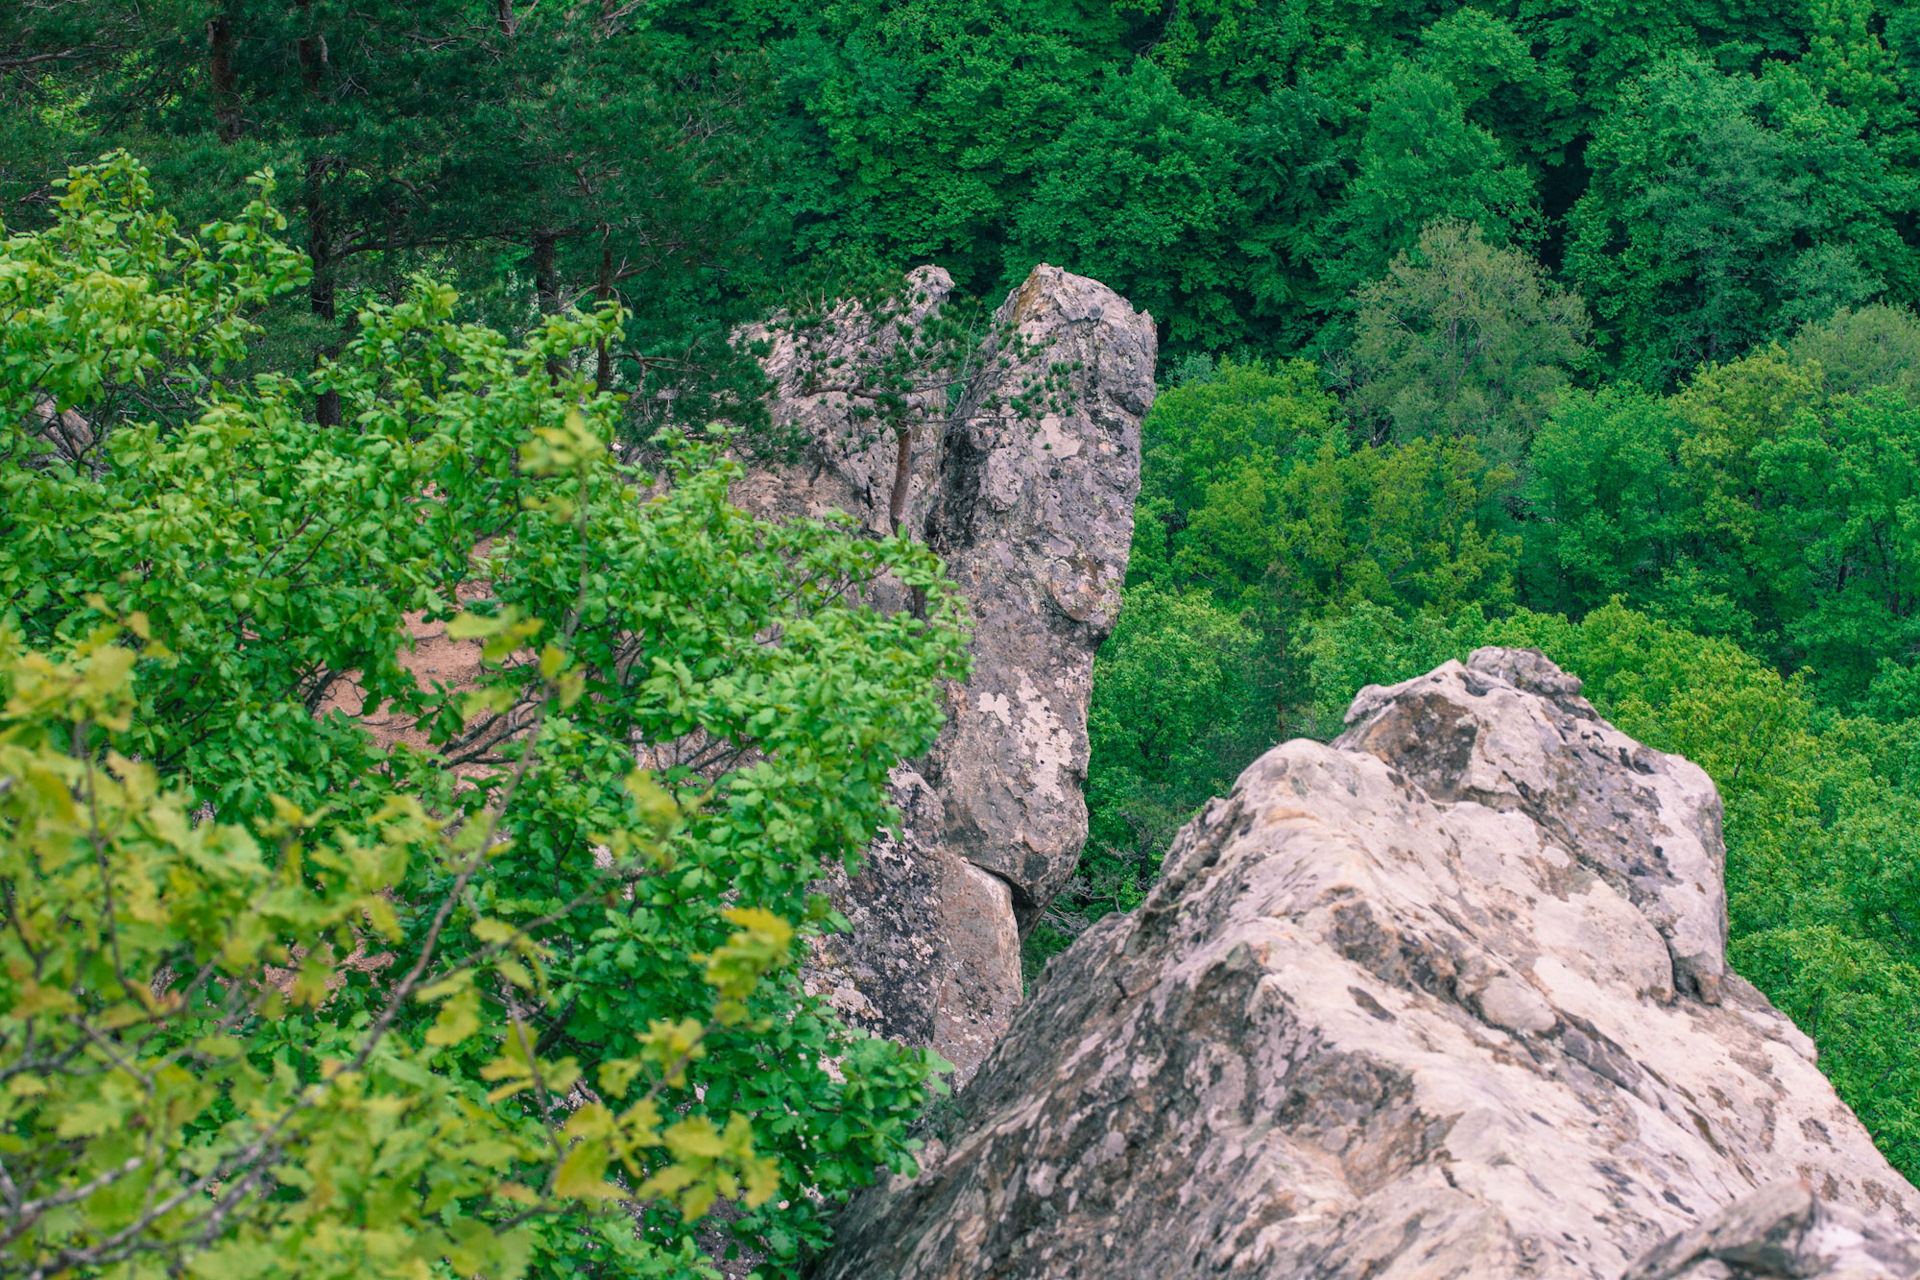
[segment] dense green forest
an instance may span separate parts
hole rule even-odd
[[[737,1198],[729,1229],[785,1275],[826,1244],[835,1197],[912,1155],[908,1131],[937,1063],[848,1033],[793,977],[792,930],[828,926],[807,874],[858,849],[886,815],[879,758],[922,750],[939,716],[930,688],[962,662],[950,612],[881,624],[820,585],[894,572],[945,599],[924,547],[757,526],[729,507],[714,437],[767,442],[762,380],[732,326],[935,261],[988,301],[1044,260],[1101,279],[1155,315],[1163,348],[1123,615],[1096,663],[1082,874],[1026,939],[1033,970],[1100,914],[1138,903],[1177,827],[1272,742],[1337,734],[1351,694],[1494,642],[1540,646],[1625,730],[1705,765],[1726,796],[1734,963],[1818,1040],[1822,1066],[1898,1167],[1920,1177],[1920,57],[1920,8],[1877,0],[1411,3],[1328,0],[625,0],[558,6],[503,0],[35,0],[0,8],[0,403],[0,753],[46,787],[0,789],[9,879],[50,885],[7,943],[11,1036],[62,972],[126,988],[6,1072],[0,1116],[39,1156],[0,1275],[213,1253],[249,1274],[423,1275],[430,1255],[469,1275],[699,1275],[701,1211]],[[463,788],[316,710],[349,669],[511,788]],[[392,658],[408,610],[459,620],[499,661],[485,699],[419,695]],[[633,775],[625,744],[699,732],[738,751],[717,775]],[[140,1052],[188,1067],[133,1096],[69,1065],[132,1025]],[[269,935],[290,978],[282,1018],[235,1031]],[[614,496],[645,479],[604,456],[616,440],[682,477],[644,519]],[[584,1082],[607,1102],[558,1135],[514,1095]],[[148,888],[127,941],[84,906],[111,866]],[[401,994],[353,966],[358,911],[412,969]],[[637,1236],[601,1206],[608,1175],[654,1192]],[[177,1008],[126,973],[201,973]],[[207,952],[225,919],[246,920],[251,952]],[[585,842],[610,851],[594,869],[556,856]],[[169,1195],[233,1189],[204,1214]]]

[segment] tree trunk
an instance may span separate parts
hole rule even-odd
[[[324,177],[332,162],[324,158],[317,158],[308,165],[305,204],[308,232],[307,247],[312,263],[312,275],[309,287],[310,310],[315,317],[330,324],[336,321],[335,278],[331,229],[324,190]],[[337,391],[330,389],[319,394],[316,400],[316,421],[323,427],[339,426],[343,419],[341,400]],[[316,350],[316,361],[325,353]]]
[[[312,0],[296,0],[301,13],[304,30],[297,43],[297,57],[303,83],[310,90],[317,90],[320,86],[329,56],[325,37],[312,28]]]
[[[506,37],[511,37],[515,34],[517,27],[517,20],[513,12],[512,0],[495,0],[496,20],[500,34]]]
[[[555,258],[557,236],[549,232],[537,230],[533,233],[532,250],[532,264],[535,280],[538,308],[542,315],[557,315],[560,311],[559,285]],[[551,382],[557,382],[561,374],[559,360],[549,357],[545,366]]]
[[[306,167],[304,201],[308,230],[307,250],[312,261],[309,301],[311,313],[331,327],[336,320],[334,238],[325,189],[326,180],[337,164],[333,157],[323,155],[311,156]],[[311,93],[319,91],[328,59],[326,40],[313,26],[312,0],[295,0],[300,13],[301,33],[295,46],[302,82]],[[316,422],[322,427],[338,427],[344,420],[339,392],[329,389],[316,395]],[[327,343],[315,350],[315,362],[338,351],[337,347]]]
[[[232,26],[225,7],[207,23],[209,54],[209,78],[213,90],[217,135],[222,143],[230,144],[239,138],[241,126],[236,77],[232,64],[234,41]]]
[[[911,425],[901,425],[897,431],[897,443],[895,476],[889,502],[889,514],[892,532],[898,535],[903,522],[910,484],[913,431]]]
[[[596,300],[603,306],[612,299],[612,258],[610,246],[603,231],[599,276],[596,286]],[[610,390],[612,375],[610,355],[607,340],[602,338],[596,343],[596,391],[602,393]]]

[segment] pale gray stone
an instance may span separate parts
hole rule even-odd
[[[1336,744],[1293,741],[1266,753],[1179,835],[1161,880],[1138,911],[1101,920],[1058,959],[968,1087],[919,1178],[898,1178],[855,1201],[817,1275],[830,1280],[1232,1276],[1424,1280],[1525,1277],[1658,1280],[1771,1275],[1909,1275],[1917,1200],[1818,1070],[1809,1040],[1725,964],[1720,803],[1710,779],[1689,762],[1642,747],[1596,717],[1574,680],[1531,651],[1485,650],[1418,679],[1361,694]],[[1814,1189],[1804,1198],[1744,1199],[1781,1178]]]
[[[1819,1199],[1801,1182],[1789,1179],[1771,1184],[1734,1202],[1694,1229],[1676,1234],[1634,1265],[1622,1280],[1759,1280],[1776,1276],[1804,1280],[1907,1280],[1920,1275],[1920,1237],[1897,1224]]]
[[[1019,935],[1072,876],[1088,827],[1083,795],[1093,654],[1118,615],[1140,475],[1140,423],[1153,399],[1156,338],[1152,319],[1099,283],[1042,264],[999,307],[952,409],[934,389],[913,397],[908,418],[915,424],[901,524],[942,556],[972,615],[973,675],[947,692],[947,725],[909,780],[896,774],[895,801],[908,816],[906,838],[878,841],[861,875],[831,879],[828,890],[855,925],[853,934],[824,942],[808,979],[858,1024],[912,1043],[930,1044],[969,1074],[1003,1032],[1020,997]],[[805,442],[794,465],[754,467],[734,488],[735,500],[762,517],[788,519],[844,512],[870,537],[892,533],[897,440],[860,413],[857,371],[885,360],[952,291],[946,272],[929,266],[912,273],[908,308],[896,322],[874,323],[849,304],[805,342],[767,327],[744,335],[770,344],[763,365],[776,383],[773,421]],[[872,597],[877,608],[911,607],[905,591],[883,582]]]

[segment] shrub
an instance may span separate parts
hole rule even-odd
[[[421,277],[402,300],[368,309],[338,359],[233,385],[216,372],[251,340],[250,306],[302,278],[264,190],[242,219],[183,233],[150,204],[140,166],[117,155],[72,174],[55,227],[5,241],[0,503],[0,874],[10,911],[0,931],[0,1095],[9,1146],[0,1275],[100,1269],[323,1275],[703,1274],[691,1232],[716,1198],[737,1199],[732,1229],[787,1267],[824,1242],[826,1216],[877,1169],[911,1167],[906,1125],[936,1086],[934,1056],[850,1032],[798,982],[795,939],[840,923],[809,887],[829,860],[853,860],[888,814],[886,767],[931,743],[942,681],[965,674],[957,601],[925,549],[818,522],[765,525],[726,501],[736,469],[711,449],[665,440],[671,467],[656,478],[619,465],[608,448],[616,406],[576,360],[620,320],[616,309],[549,318],[522,343],[453,319],[453,292]],[[485,654],[474,688],[421,681],[403,662],[415,627],[438,623]],[[98,408],[168,377],[183,361],[205,389],[183,422],[109,421]],[[860,603],[862,586],[885,573],[925,594],[922,615],[884,616]],[[322,391],[339,395],[343,425],[317,426],[309,409]],[[414,726],[390,747],[367,731],[377,716]],[[78,422],[91,442],[74,450],[49,427]]]

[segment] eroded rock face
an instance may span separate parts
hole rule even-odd
[[[912,1043],[931,1044],[969,1074],[1004,1030],[1020,996],[1019,931],[1070,879],[1088,828],[1083,796],[1092,659],[1118,613],[1139,483],[1140,423],[1152,401],[1156,340],[1152,319],[1097,282],[1042,264],[1001,306],[955,408],[921,403],[901,523],[943,556],[973,615],[973,675],[947,694],[948,722],[938,742],[911,774],[896,774],[895,797],[907,819],[904,839],[882,838],[858,878],[832,880],[827,889],[856,928],[824,945],[808,978],[858,1024]],[[773,335],[764,364],[779,386],[773,418],[808,441],[797,466],[756,469],[735,487],[735,500],[761,516],[783,519],[845,511],[871,536],[891,533],[898,443],[860,419],[858,397],[832,388],[808,391],[807,369],[881,359],[902,339],[900,327],[870,326],[846,310],[827,345],[803,352],[788,335]],[[916,270],[907,329],[953,288],[944,270]],[[908,607],[905,595],[881,585],[874,602],[881,608]]]
[[[1764,1270],[1780,1258],[1880,1258],[1898,1276],[1919,1202],[1815,1068],[1812,1043],[1725,964],[1719,801],[1709,778],[1689,762],[1646,749],[1597,718],[1570,678],[1531,652],[1488,649],[1397,687],[1362,691],[1336,744],[1295,741],[1269,751],[1179,836],[1162,880],[1138,912],[1101,921],[1060,958],[957,1103],[962,1117],[925,1172],[855,1201],[823,1277],[1367,1277],[1371,1280],[1454,1277],[1684,1277],[1883,1274],[1873,1270]],[[1784,1178],[1789,1189],[1755,1206],[1742,1198]]]
[[[1779,1276],[1799,1280],[1906,1280],[1920,1274],[1920,1239],[1904,1227],[1819,1199],[1801,1182],[1789,1180],[1768,1185],[1733,1203],[1696,1228],[1675,1235],[1633,1266],[1622,1280],[1760,1280]]]
[[[1103,285],[1043,264],[1001,305],[995,321],[1014,326],[1029,345],[1027,358],[996,374],[1000,402],[982,411],[980,391],[971,388],[940,444],[939,481],[922,520],[928,543],[942,555],[974,614],[973,676],[949,702],[949,723],[926,763],[927,776],[946,800],[945,841],[970,862],[1006,880],[1022,913],[1038,912],[1070,879],[1088,831],[1082,787],[1089,753],[1086,726],[1094,651],[1117,619],[1140,480],[1139,424],[1152,403],[1156,340],[1152,320]],[[1070,369],[1064,404],[1027,418],[1010,397],[1049,368]]]

